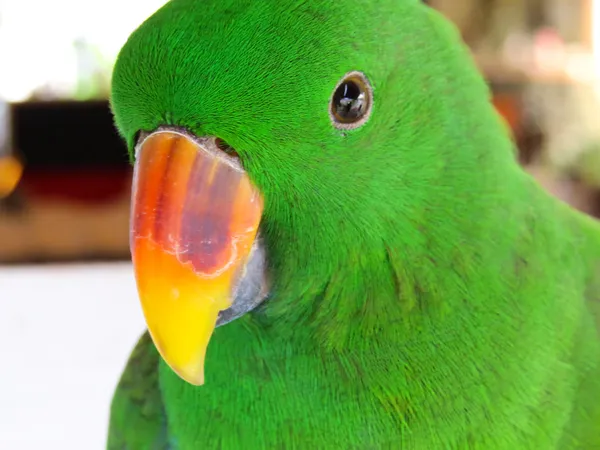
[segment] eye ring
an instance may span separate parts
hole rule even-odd
[[[373,91],[370,83],[366,76],[361,72],[357,71],[352,71],[345,74],[337,84],[330,99],[329,108],[329,113],[333,126],[340,130],[352,130],[360,127],[366,123],[370,116],[373,103]]]

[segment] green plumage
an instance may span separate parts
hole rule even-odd
[[[216,330],[208,347],[205,385],[197,388],[182,381],[159,358],[150,339],[142,339],[136,352],[147,353],[143,364],[132,358],[113,401],[109,449],[167,448],[167,434],[172,449],[482,449],[600,449],[600,226],[549,196],[516,164],[512,142],[489,100],[489,92],[453,27],[434,11],[415,0],[172,0],[133,33],[121,53],[114,71],[112,103],[117,125],[132,151],[137,133],[168,125],[184,127],[195,134],[220,136],[236,149],[247,172],[266,198],[262,230],[268,252],[272,294],[260,309]],[[374,88],[374,106],[369,122],[355,131],[334,129],[327,110],[336,82],[353,69],[364,72]]]

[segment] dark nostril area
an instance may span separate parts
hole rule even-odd
[[[216,138],[215,141],[216,146],[222,151],[232,157],[239,158],[238,154],[233,147],[223,140],[219,138]]]

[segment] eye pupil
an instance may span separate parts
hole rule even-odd
[[[353,73],[345,77],[335,90],[331,102],[331,108],[332,118],[337,128],[349,129],[358,127],[363,124],[367,117],[366,116],[370,107],[370,90],[366,79],[361,73]]]
[[[354,81],[348,81],[339,86],[334,95],[334,106],[336,109],[337,115],[346,120],[351,121],[355,120],[363,114],[364,108],[365,93],[361,91],[361,89]]]

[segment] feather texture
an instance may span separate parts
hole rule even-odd
[[[272,296],[261,309],[216,330],[207,351],[205,387],[197,388],[183,382],[161,361],[158,373],[160,388],[148,395],[161,397],[170,434],[179,449],[343,448],[348,449],[600,449],[600,340],[598,328],[600,226],[549,196],[516,163],[513,143],[489,100],[489,92],[453,26],[417,0],[172,0],[134,32],[121,52],[114,72],[112,102],[116,124],[132,151],[136,133],[167,125],[184,127],[198,135],[215,135],[231,144],[266,199],[262,231],[269,254],[269,268],[273,281]],[[363,71],[373,86],[374,104],[370,120],[358,130],[341,131],[332,127],[327,106],[339,78],[353,70]],[[112,413],[124,417],[123,407],[115,406]]]

